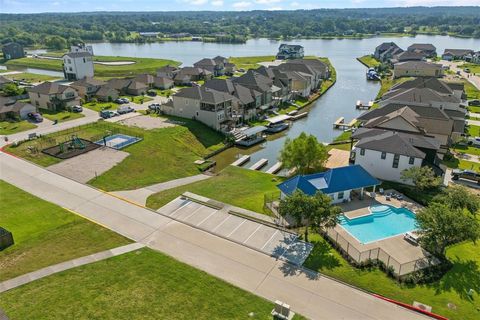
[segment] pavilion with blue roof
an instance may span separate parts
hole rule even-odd
[[[363,198],[365,188],[369,187],[373,187],[375,192],[375,187],[381,182],[372,176],[360,165],[351,165],[349,166],[339,167],[330,169],[324,172],[306,175],[298,175],[283,182],[277,186],[281,191],[282,199],[286,196],[291,195],[294,191],[299,190],[308,195],[313,195],[319,191],[330,196],[335,204],[350,200],[350,194],[352,190],[360,190],[360,197]]]

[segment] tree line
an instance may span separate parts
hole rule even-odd
[[[103,12],[79,13],[6,14],[0,14],[0,38],[2,43],[16,41],[26,46],[45,46],[55,49],[63,49],[70,43],[82,41],[139,42],[153,41],[139,36],[137,32],[159,32],[161,36],[178,33],[187,33],[198,36],[208,36],[219,37],[219,41],[241,42],[250,37],[265,37],[279,39],[287,39],[295,37],[332,37],[345,36],[358,37],[380,33],[402,33],[415,34],[420,33],[447,34],[469,37],[480,37],[480,7],[412,7],[408,8],[346,9],[327,9],[284,11],[267,11],[225,12],[206,11],[196,12]]]

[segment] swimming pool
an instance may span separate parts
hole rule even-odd
[[[388,205],[378,205],[370,207],[371,214],[356,218],[350,219],[345,216],[340,216],[340,225],[360,242],[364,244],[409,232],[417,229],[416,223],[415,214],[406,208],[399,208]]]

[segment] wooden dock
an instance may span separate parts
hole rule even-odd
[[[340,126],[344,125],[345,119],[344,117],[342,117],[338,118],[334,123],[333,126],[336,128],[340,128]]]
[[[369,101],[368,104],[364,105],[361,101],[357,101],[356,108],[359,109],[364,110],[368,110],[373,107],[374,102],[373,101]]]
[[[249,167],[250,170],[259,170],[263,167],[268,163],[268,159],[260,159],[260,160],[256,162],[256,163]]]
[[[349,122],[350,123],[345,123],[345,119],[344,117],[340,117],[334,122],[333,127],[336,129],[342,129],[342,130],[351,128],[356,124],[357,120],[358,119],[354,119]]]
[[[295,121],[296,120],[306,117],[308,114],[308,112],[304,112],[291,116],[291,120]]]
[[[245,163],[250,160],[250,155],[244,155],[242,156],[231,164],[233,166],[241,166]]]
[[[281,170],[282,166],[282,162],[278,162],[275,164],[266,171],[266,173],[270,174],[274,174]]]

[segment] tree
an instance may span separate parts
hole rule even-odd
[[[443,204],[435,202],[418,212],[416,216],[417,223],[421,231],[422,236],[420,240],[422,244],[426,249],[440,257],[445,257],[446,247],[452,244],[467,240],[476,241],[480,235],[480,225],[478,220],[466,210],[458,208],[451,208]]]
[[[430,167],[425,166],[423,167],[413,167],[406,169],[401,172],[401,179],[406,182],[411,180],[415,186],[421,191],[425,190],[438,188],[442,182],[441,177],[437,177],[433,171]]]
[[[453,186],[444,189],[442,193],[434,197],[433,201],[439,203],[443,204],[453,209],[464,209],[468,210],[471,214],[476,215],[480,208],[480,200],[478,196],[470,192],[463,186]]]
[[[63,49],[67,47],[67,43],[66,39],[60,36],[48,36],[45,41],[45,45],[49,48],[57,50],[59,50]]]
[[[281,151],[279,158],[285,168],[290,169],[295,169],[298,174],[305,174],[321,170],[328,158],[328,152],[326,148],[323,144],[319,143],[315,136],[305,134],[303,131],[298,138],[292,139],[287,138]]]
[[[308,195],[297,189],[293,194],[285,198],[280,201],[279,210],[280,214],[284,217],[289,216],[293,217],[298,225],[305,225],[305,241],[308,241],[308,231],[311,225],[320,229],[334,227],[338,221],[338,217],[342,210],[337,206],[332,206],[330,197],[318,191],[313,197]]]
[[[6,96],[15,96],[19,95],[23,93],[24,89],[18,87],[18,85],[12,82],[5,84],[3,88],[3,91]]]

